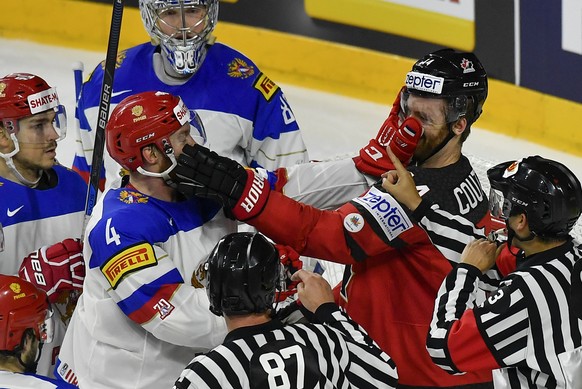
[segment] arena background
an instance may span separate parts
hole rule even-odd
[[[565,152],[581,156],[582,148],[578,119],[582,113],[582,2],[574,0],[547,1],[539,0],[469,0],[230,0],[221,2],[219,21],[215,34],[219,40],[235,47],[249,56],[269,75],[280,82],[340,94],[389,106],[414,60],[429,51],[446,46],[473,51],[480,57],[491,78],[488,101],[479,124],[481,128],[544,145]],[[106,48],[111,16],[111,0],[21,0],[3,4],[3,18],[0,27],[0,37],[103,52]],[[136,0],[126,1],[120,49],[149,40],[142,26]]]

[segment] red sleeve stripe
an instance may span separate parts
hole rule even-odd
[[[501,368],[487,346],[477,326],[477,323],[472,308],[465,311],[460,319],[454,322],[449,331],[447,339],[449,355],[453,363],[459,370],[464,372],[484,370],[491,370]]]
[[[140,307],[127,316],[133,321],[141,325],[142,325],[151,320],[157,315],[164,317],[169,313],[160,311],[169,306],[173,308],[169,303],[172,297],[181,284],[169,284],[163,286],[148,300]]]

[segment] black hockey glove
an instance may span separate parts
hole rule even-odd
[[[178,177],[178,190],[187,197],[197,196],[216,200],[223,204],[226,216],[243,221],[254,217],[260,213],[264,207],[270,191],[269,182],[251,169],[246,169],[237,162],[228,158],[219,156],[217,153],[197,144],[193,146],[186,145],[178,159],[178,164],[174,171]]]

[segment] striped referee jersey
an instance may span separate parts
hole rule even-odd
[[[526,258],[518,258],[518,269],[501,281],[500,286],[484,303],[477,307],[473,307],[477,282],[480,272],[475,266],[460,263],[449,275],[442,284],[437,297],[427,342],[427,349],[434,363],[452,374],[492,368],[495,388],[566,388],[567,377],[571,377],[582,369],[582,359],[565,361],[582,345],[582,320],[577,319],[572,312],[569,304],[572,269],[575,261],[581,259],[581,252],[570,239],[562,245]]]
[[[485,228],[475,226],[475,224],[462,216],[456,215],[440,208],[438,204],[433,204],[424,198],[411,216],[417,220],[419,224],[427,233],[433,244],[454,267],[460,262],[463,249],[471,240],[485,238],[486,234]],[[503,277],[495,266],[479,278],[479,289],[490,292],[496,290],[499,285],[499,280]]]
[[[333,303],[321,305],[316,312],[316,317],[322,324],[301,324],[283,325],[277,318],[261,325],[239,328],[230,332],[222,344],[206,354],[195,357],[182,373],[175,384],[174,389],[214,388],[251,388],[255,389],[294,388],[395,388],[397,381],[396,367],[390,357],[379,348],[363,329]]]

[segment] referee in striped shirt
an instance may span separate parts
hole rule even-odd
[[[207,291],[210,302],[210,310],[217,315],[224,315],[229,332],[223,344],[204,355],[196,356],[175,383],[174,389],[215,388],[258,388],[395,388],[397,381],[396,367],[390,357],[380,349],[361,327],[335,305],[332,291],[328,283],[318,275],[300,269],[291,278],[299,283],[297,287],[299,298],[304,308],[313,313],[318,323],[283,325],[280,320],[270,316],[276,291],[281,283],[281,265],[276,247],[259,234],[245,233],[234,233],[226,236],[217,244],[206,263]]]
[[[469,242],[462,252],[457,251],[454,242],[448,247],[438,248],[456,262],[460,262],[444,281],[438,293],[427,342],[427,349],[434,363],[452,374],[488,369],[493,371],[494,387],[499,388],[582,388],[582,317],[581,246],[569,234],[582,212],[582,190],[579,181],[570,170],[560,163],[535,156],[512,162],[503,163],[490,169],[488,175],[491,184],[490,207],[492,215],[505,221],[507,244],[500,245],[478,238],[478,233],[461,218],[446,218],[436,206],[427,203],[418,195],[411,175],[396,162],[396,171],[385,173],[383,187],[411,210],[422,226],[433,234],[448,236],[450,230],[466,234],[456,238],[460,242]],[[494,266],[499,273],[506,275],[498,287],[481,306],[474,307],[477,285],[480,277]]]
[[[434,362],[452,374],[482,369],[492,369],[495,388],[581,388],[582,382],[573,379],[582,372],[582,360],[580,350],[582,339],[582,322],[572,312],[570,301],[571,276],[574,264],[582,255],[569,233],[582,212],[582,190],[579,181],[570,170],[560,163],[536,156],[495,166],[488,171],[491,188],[490,200],[491,210],[506,221],[507,249],[484,239],[469,242],[461,256],[461,262],[444,281],[436,298],[434,314],[426,346]],[[507,259],[507,255],[513,256],[515,269],[501,281],[499,288],[481,306],[473,307],[475,286],[480,276],[498,262]]]

